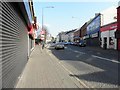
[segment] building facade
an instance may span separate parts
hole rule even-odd
[[[100,21],[101,23],[100,19],[101,21],[101,15],[99,14],[95,16],[87,25],[87,33],[85,37],[86,37],[86,42],[88,46],[100,46]]]
[[[73,30],[72,30],[67,33],[68,37],[68,38],[67,42],[74,42],[74,31],[77,29]]]
[[[114,48],[112,49],[117,49],[117,42],[115,38],[115,33],[117,29],[117,18],[116,20],[117,16],[117,11],[116,7],[112,6],[112,7],[106,9],[100,12],[101,14],[101,40],[100,38],[101,42],[101,47],[103,48],[110,49]]]
[[[80,34],[80,39],[83,40],[84,40],[87,33],[87,23],[86,23],[81,27]]]
[[[80,29],[76,29],[74,32],[74,41],[75,43],[79,43],[80,41]]]
[[[117,12],[117,30],[115,36],[117,40],[117,50],[119,50],[120,52],[120,2],[118,3]],[[120,54],[119,57],[120,59]]]
[[[107,49],[117,49],[117,39],[115,37],[115,33],[117,29],[117,22],[112,22],[114,23],[111,23],[101,27],[100,32],[101,30],[101,47]]]

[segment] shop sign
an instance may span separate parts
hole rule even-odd
[[[43,35],[41,34],[45,34],[45,30],[41,30],[40,34]]]
[[[93,38],[98,37],[98,33],[94,33],[94,34],[89,35]]]
[[[117,22],[113,24],[112,24],[102,27],[100,31],[102,32],[105,31],[113,30],[117,29]]]
[[[98,17],[94,19],[87,27],[87,34],[92,34],[98,32],[100,29],[100,16],[101,15],[97,16]]]
[[[32,24],[31,26],[30,24],[29,28],[28,32],[29,30],[28,34],[32,34],[30,35],[34,34],[34,30]]]
[[[85,38],[84,39],[90,38],[90,36],[88,35],[83,37]]]

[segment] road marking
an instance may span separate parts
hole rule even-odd
[[[86,54],[86,53],[75,50],[73,50],[70,48],[68,49],[76,53],[82,54]]]
[[[101,57],[94,55],[91,56],[97,58],[102,59],[108,61],[110,61],[116,63],[120,63],[120,62],[116,61],[117,60],[113,60],[106,58]]]
[[[116,63],[120,63],[119,61],[113,60],[106,58],[94,55],[90,55],[93,57],[101,59],[108,61],[110,61]],[[69,51],[70,50],[77,53],[84,54],[88,54],[86,53],[75,50],[72,50],[70,47]]]

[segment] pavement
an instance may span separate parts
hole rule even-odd
[[[47,49],[41,49],[41,47],[40,46],[36,46],[32,52],[23,72],[19,78],[19,80],[16,86],[16,88],[83,88],[83,87],[75,78],[70,76],[70,73],[69,73],[60,65],[58,61],[51,57],[46,50]]]

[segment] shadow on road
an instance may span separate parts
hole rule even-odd
[[[97,82],[102,83],[111,84],[118,85],[120,80],[117,79],[119,79],[118,76],[119,72],[118,74],[118,70],[120,70],[120,68],[118,64],[119,63],[115,63],[108,60],[104,60],[97,58],[90,56],[92,55],[81,53],[73,52],[67,49],[63,50],[60,50],[50,49],[53,55],[59,59],[59,60],[67,62],[73,66],[77,69],[79,70],[80,67],[79,66],[77,63],[79,62],[83,62],[85,63],[101,69],[104,71],[96,72],[92,72],[87,74],[73,75],[69,75],[72,76],[80,78],[78,79],[82,79],[84,80]],[[76,62],[76,64],[71,64],[74,62]]]

